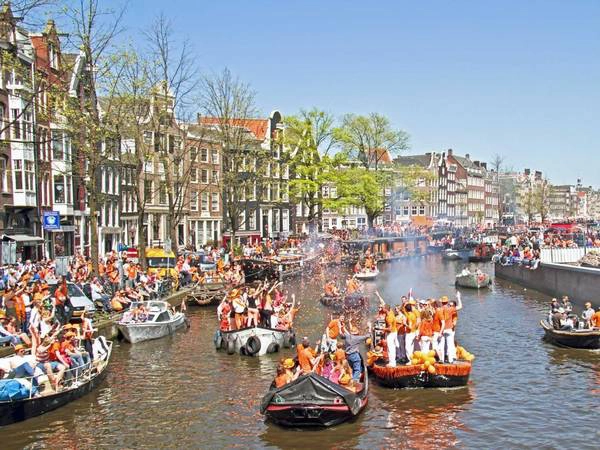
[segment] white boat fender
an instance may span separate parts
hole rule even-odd
[[[98,336],[94,341],[92,346],[94,355],[92,355],[94,359],[103,359],[103,357],[107,355],[109,351],[107,342],[105,336]]]
[[[228,340],[226,344],[226,348],[227,354],[231,355],[235,353],[235,344],[233,340]]]
[[[220,349],[222,344],[223,340],[220,330],[217,330],[215,333],[213,340],[215,347],[217,350]]]
[[[259,338],[255,335],[251,335],[246,342],[245,346],[247,354],[251,356],[252,356],[258,353],[261,349],[261,342]]]

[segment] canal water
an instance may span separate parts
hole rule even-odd
[[[217,323],[215,308],[189,308],[191,328],[170,338],[133,345],[117,342],[107,381],[92,394],[54,412],[0,430],[0,448],[106,449],[175,448],[308,448],[313,449],[390,448],[580,448],[597,447],[600,437],[598,422],[600,399],[600,355],[594,352],[560,349],[543,342],[539,321],[546,312],[549,299],[541,294],[496,279],[491,290],[473,291],[463,290],[463,310],[460,314],[456,340],[477,357],[468,387],[450,390],[388,390],[372,385],[368,408],[356,421],[329,429],[314,431],[287,430],[265,423],[259,412],[260,401],[273,379],[277,359],[292,353],[289,349],[273,357],[250,358],[228,355],[214,351],[212,339]],[[386,299],[395,302],[411,288],[417,297],[454,295],[453,277],[461,268],[458,263],[441,261],[437,255],[385,265],[377,282],[369,285],[368,290],[378,289]],[[317,276],[302,279],[287,286],[302,302],[296,328],[298,337],[309,336],[313,342],[322,334],[328,312],[318,301],[323,281]]]

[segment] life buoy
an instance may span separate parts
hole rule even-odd
[[[226,344],[226,350],[229,355],[231,355],[235,353],[235,344],[232,340],[228,340]]]
[[[255,335],[251,335],[247,340],[245,345],[247,352],[248,356],[252,356],[256,354],[260,351],[261,347],[261,342],[259,338]]]
[[[275,353],[279,351],[279,346],[277,343],[273,342],[271,343],[270,343],[267,349],[267,353]]]
[[[218,351],[221,348],[223,339],[221,334],[220,330],[217,330],[215,333],[213,340],[215,347]]]

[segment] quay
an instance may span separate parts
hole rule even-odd
[[[586,301],[597,301],[600,290],[600,269],[553,263],[540,263],[539,267],[532,271],[518,265],[504,266],[500,264],[495,264],[495,273],[496,277],[514,282],[525,287],[537,290],[551,296],[559,298],[567,294],[575,306],[582,307]]]

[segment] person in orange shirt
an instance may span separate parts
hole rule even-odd
[[[136,264],[130,263],[128,268],[127,271],[127,286],[133,289],[135,286],[135,282],[137,278],[138,272],[138,268]]]
[[[404,307],[404,311],[403,312],[406,319],[405,347],[406,355],[409,364],[414,352],[414,343],[417,336],[419,325],[419,314],[416,308],[416,304],[415,300],[411,298]]]
[[[386,312],[385,322],[386,324],[385,331],[387,332],[386,339],[388,351],[388,367],[396,367],[396,349],[398,346],[398,331],[396,317],[394,311],[390,309],[390,306],[386,304],[384,308]]]
[[[445,349],[446,356],[449,363],[453,363],[456,358],[455,335],[455,329],[457,317],[457,312],[462,308],[462,304],[460,292],[457,291],[456,295],[457,297],[456,306],[449,304],[447,296],[442,299],[442,339],[440,347],[443,351]]]
[[[596,312],[592,317],[591,322],[593,327],[596,328],[600,328],[600,308],[598,308]]]
[[[435,305],[435,310],[433,316],[433,322],[432,327],[433,331],[432,342],[432,348],[436,351],[439,361],[444,361],[444,349],[442,343],[442,333],[443,311],[443,301],[445,297],[441,297],[443,298],[436,300]]]
[[[310,373],[316,363],[316,347],[314,350],[310,347],[310,343],[307,337],[304,337],[301,344],[297,345],[297,351],[298,363],[301,368],[303,373]]]
[[[419,325],[418,336],[420,348],[422,352],[430,352],[433,336],[433,315],[429,309],[424,309],[421,314],[421,320]]]
[[[322,339],[322,350],[326,352],[334,352],[337,346],[337,339],[340,333],[343,323],[344,319],[344,315],[340,315],[337,319],[332,317],[327,327]]]

